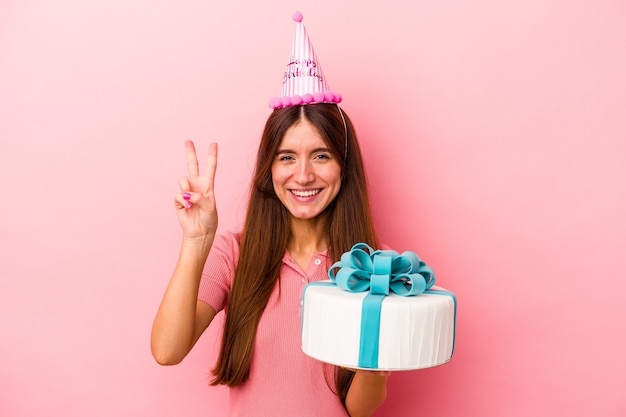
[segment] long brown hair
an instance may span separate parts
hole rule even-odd
[[[356,242],[364,242],[377,249],[378,244],[371,213],[364,167],[354,129],[349,117],[335,104],[316,104],[314,105],[294,106],[274,110],[266,122],[259,147],[247,211],[240,243],[240,254],[226,311],[224,330],[219,357],[213,370],[214,378],[212,385],[223,384],[233,388],[248,380],[251,359],[258,323],[278,279],[282,258],[287,247],[290,231],[289,213],[277,197],[273,189],[271,173],[272,163],[286,131],[302,118],[314,125],[331,151],[339,160],[342,167],[342,184],[337,196],[327,209],[328,217],[329,255],[334,262]],[[334,378],[336,391],[343,401],[354,374],[338,367]]]

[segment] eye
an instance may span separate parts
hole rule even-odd
[[[314,159],[319,160],[329,160],[331,159],[331,155],[328,153],[319,153],[314,156]]]
[[[279,154],[277,157],[278,161],[290,161],[294,160],[293,156],[286,154]]]

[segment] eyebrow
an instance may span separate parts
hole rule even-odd
[[[279,154],[293,154],[298,153],[294,150],[288,149],[280,149],[276,152],[277,156]],[[314,149],[310,152],[311,154],[319,152],[325,152],[332,153],[332,151],[328,148],[322,147],[324,148],[316,148]]]

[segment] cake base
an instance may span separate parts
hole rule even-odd
[[[303,297],[302,349],[305,354],[323,362],[354,369],[383,370],[407,370],[427,368],[441,365],[449,361],[453,354],[455,334],[456,299],[452,293],[440,287],[435,286],[421,295],[404,297],[391,293],[383,299],[380,315],[380,326],[378,334],[377,359],[373,365],[369,363],[365,365],[360,357],[361,345],[368,347],[377,340],[365,340],[361,343],[361,324],[363,300],[370,293],[364,292],[355,293],[342,290],[330,281],[310,283],[305,289]]]

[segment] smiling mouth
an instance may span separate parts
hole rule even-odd
[[[316,195],[321,192],[321,189],[317,189],[315,190],[300,191],[294,190],[290,190],[290,192],[294,195],[298,197],[310,197]]]

